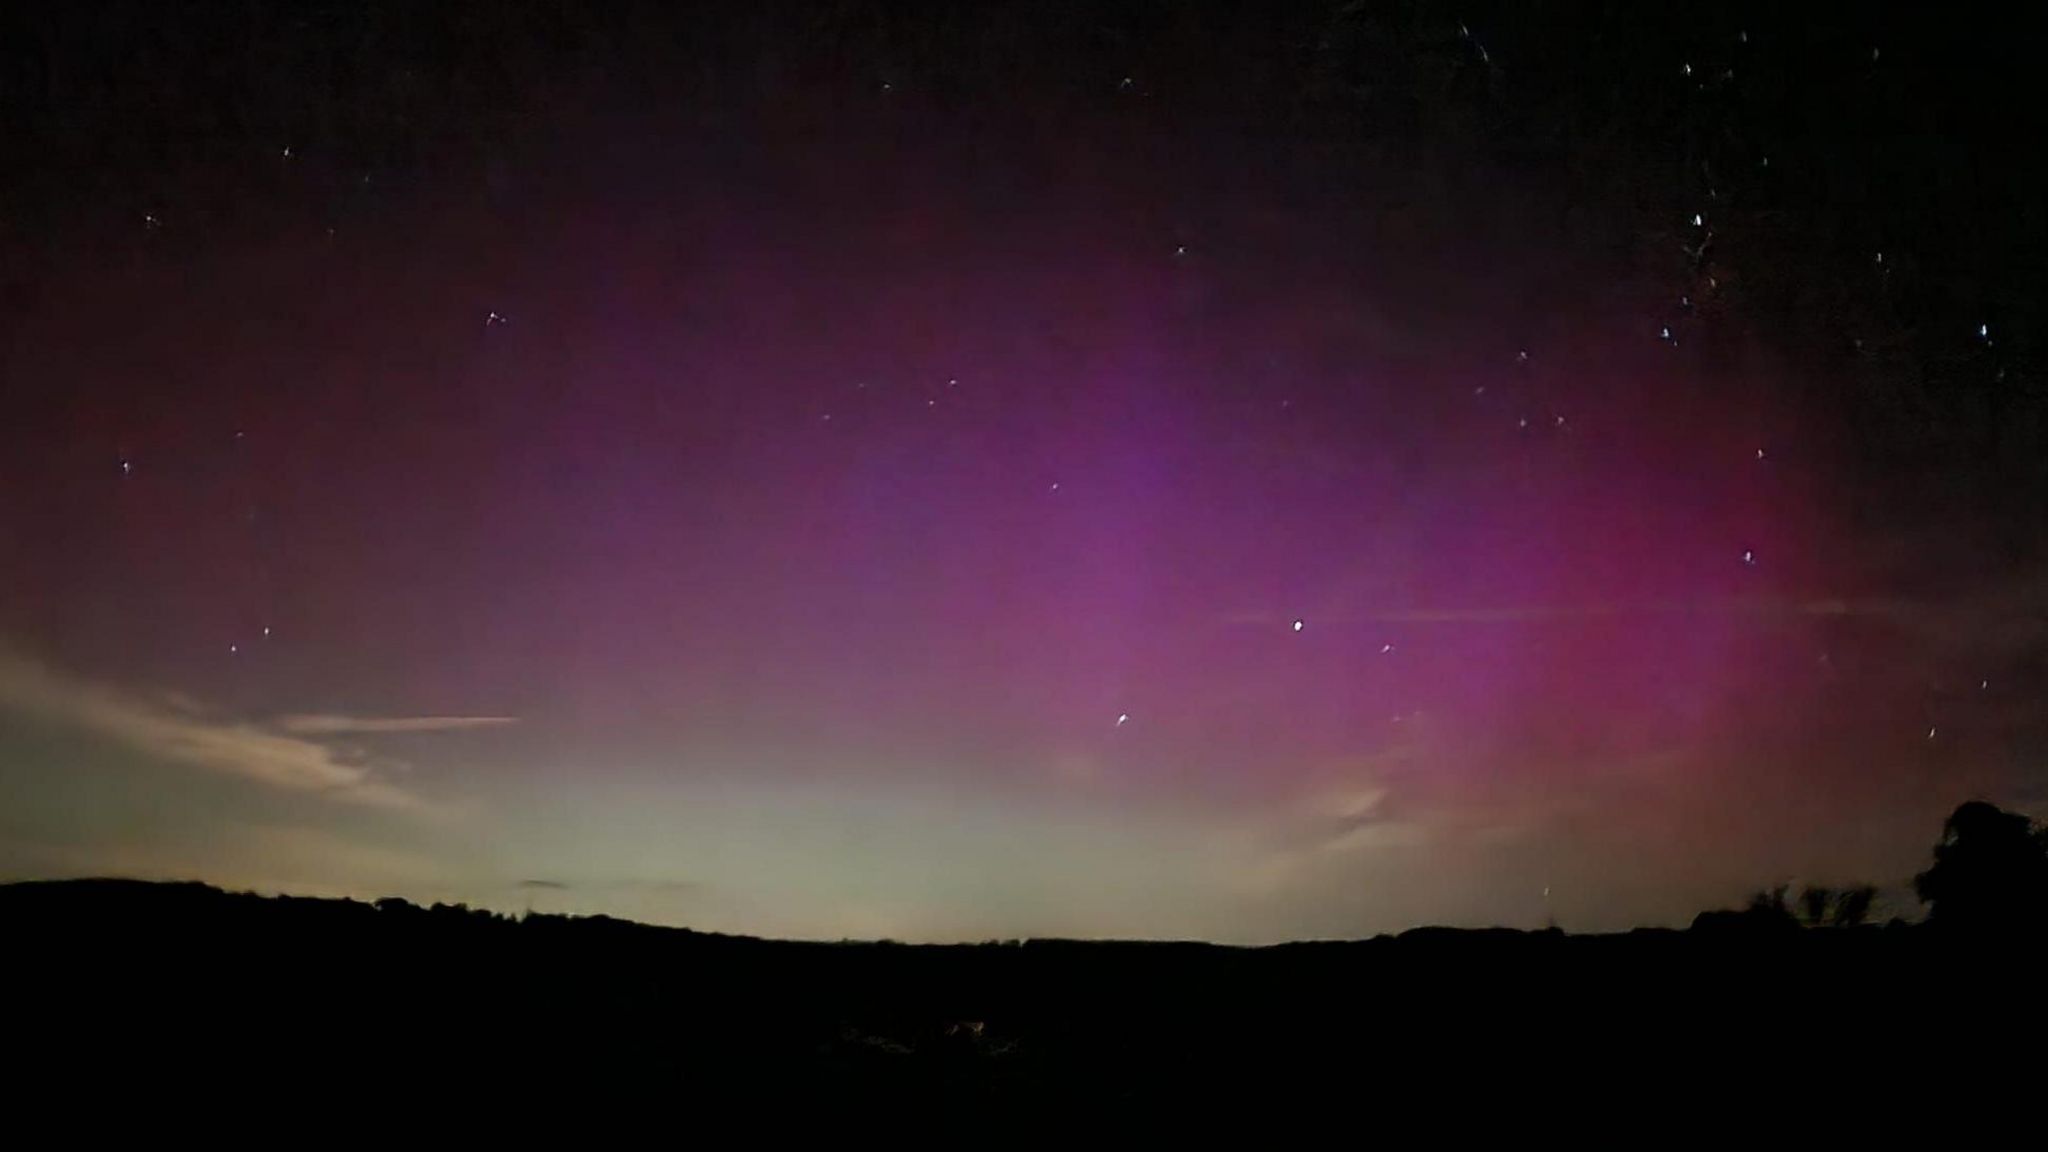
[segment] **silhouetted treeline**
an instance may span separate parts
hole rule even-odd
[[[1415,1109],[1482,1091],[1493,1104],[1598,1089],[1605,1109],[1693,1107],[1760,1082],[1855,1094],[1893,1078],[1993,1093],[2039,1072],[2038,1053],[1998,1041],[2038,1003],[2039,938],[1955,930],[2039,909],[2040,832],[1987,805],[1965,805],[1951,820],[1920,890],[1934,906],[1929,923],[1851,927],[1868,909],[1861,890],[1790,900],[1782,893],[1737,917],[1735,927],[1844,924],[1842,930],[1737,931],[1709,916],[1693,931],[1645,930],[1616,935],[1426,929],[1355,943],[1307,943],[1264,948],[1044,940],[964,946],[791,943],[659,928],[601,917],[507,916],[451,905],[255,897],[193,884],[88,881],[0,886],[0,923],[8,940],[10,1084],[52,1093],[221,1090],[268,1105],[376,1082],[437,1099],[518,1093],[520,1085],[699,1104],[757,1094],[845,1109],[1024,1110],[1175,1107],[1365,1092],[1383,1108]],[[1787,996],[1828,1011],[1788,1013]]]
[[[1930,906],[1930,924],[1952,931],[2003,936],[2038,935],[2048,930],[2048,830],[2025,817],[1977,800],[1960,806],[1946,822],[1931,868],[1915,877],[1915,892]]]

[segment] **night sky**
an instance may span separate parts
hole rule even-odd
[[[2048,395],[2041,369],[2048,212],[2032,154],[2044,131],[2035,34],[2014,24],[1863,4],[745,4],[696,10],[530,3],[57,4],[9,8],[0,35],[0,879],[115,874],[635,917],[731,932],[918,940],[1060,935],[1268,940],[1368,934],[1427,923],[1608,928],[1676,922],[1779,881],[1883,884],[1893,913],[1951,807],[1977,796],[2047,815]]]

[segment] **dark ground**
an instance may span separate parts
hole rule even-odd
[[[1378,1132],[1390,1121],[1513,1127],[1534,1116],[1581,1130],[1654,1114],[1660,1132],[1694,1123],[1800,1125],[1831,1131],[1933,1115],[1947,1136],[2032,1117],[2042,1085],[2038,947],[1976,944],[1919,926],[1848,929],[1642,931],[1616,936],[1422,930],[1370,941],[1239,949],[1200,945],[1042,941],[957,947],[776,942],[584,919],[230,894],[203,886],[94,881],[0,886],[0,919],[10,943],[9,1080],[27,1099],[212,1100],[261,1111],[307,1100],[324,1110],[539,1107],[569,1099],[659,1106],[681,1117],[760,1100],[780,1122],[863,1116],[898,1126],[940,1112],[998,1125],[1107,1110],[1179,1124],[1231,1114]]]

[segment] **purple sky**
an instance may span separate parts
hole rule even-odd
[[[1970,794],[2028,798],[2033,730],[2016,677],[2035,635],[2025,574],[1972,560],[1970,522],[1898,524],[1862,504],[1829,408],[1736,317],[1673,319],[1675,287],[1575,217],[1556,188],[1466,155],[1332,180],[1245,145],[1185,158],[1176,139],[1112,119],[1074,136],[1045,104],[1038,133],[971,127],[893,87],[835,110],[764,108],[741,144],[667,119],[542,122],[463,178],[351,167],[316,148],[231,158],[78,228],[83,254],[48,269],[0,357],[21,398],[1,435],[0,874],[197,877],[237,886],[620,914],[748,933],[943,939],[1055,934],[1269,939],[1373,933],[1423,922],[1600,928],[1675,921],[1782,879],[1897,884],[1919,866],[1945,812]],[[322,211],[228,220],[175,193],[260,178],[333,190]]]

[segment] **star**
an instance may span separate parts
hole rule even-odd
[[[272,633],[271,626],[262,626],[261,633],[263,637],[270,637]]]
[[[1527,363],[1529,359],[1529,354],[1526,349],[1518,350],[1517,357],[1518,363]]]
[[[1936,736],[1937,732],[1937,728],[1932,726],[1927,730],[1926,739],[1932,741]]]
[[[1704,227],[1703,217],[1700,213],[1696,213],[1693,218],[1693,225],[1696,227]]]
[[[286,160],[292,159],[293,155],[293,149],[289,146],[285,146],[282,150],[282,158]]]
[[[132,462],[124,459],[119,462],[120,470],[124,476],[132,475]]]
[[[1392,654],[1395,650],[1395,645],[1391,643],[1385,643],[1380,650],[1380,654]]]
[[[1115,722],[1115,726],[1120,728],[1126,724],[1129,719],[1128,713],[1120,713]]]
[[[1755,458],[1760,461],[1765,460],[1766,458],[1766,450],[1762,447],[1758,447],[1755,451]]]
[[[485,323],[487,327],[502,325],[508,323],[506,317],[494,311],[487,312]]]
[[[1292,621],[1291,627],[1293,632],[1299,633],[1303,630],[1305,623],[1303,619],[1298,618]]]
[[[1056,481],[1050,484],[1049,491],[1055,493],[1059,492],[1061,484]]]
[[[239,646],[235,644],[230,644],[228,649],[231,655],[234,654],[238,654],[239,650]]]
[[[1755,566],[1756,561],[1753,551],[1749,550],[1745,550],[1742,554],[1742,563],[1747,566]]]

